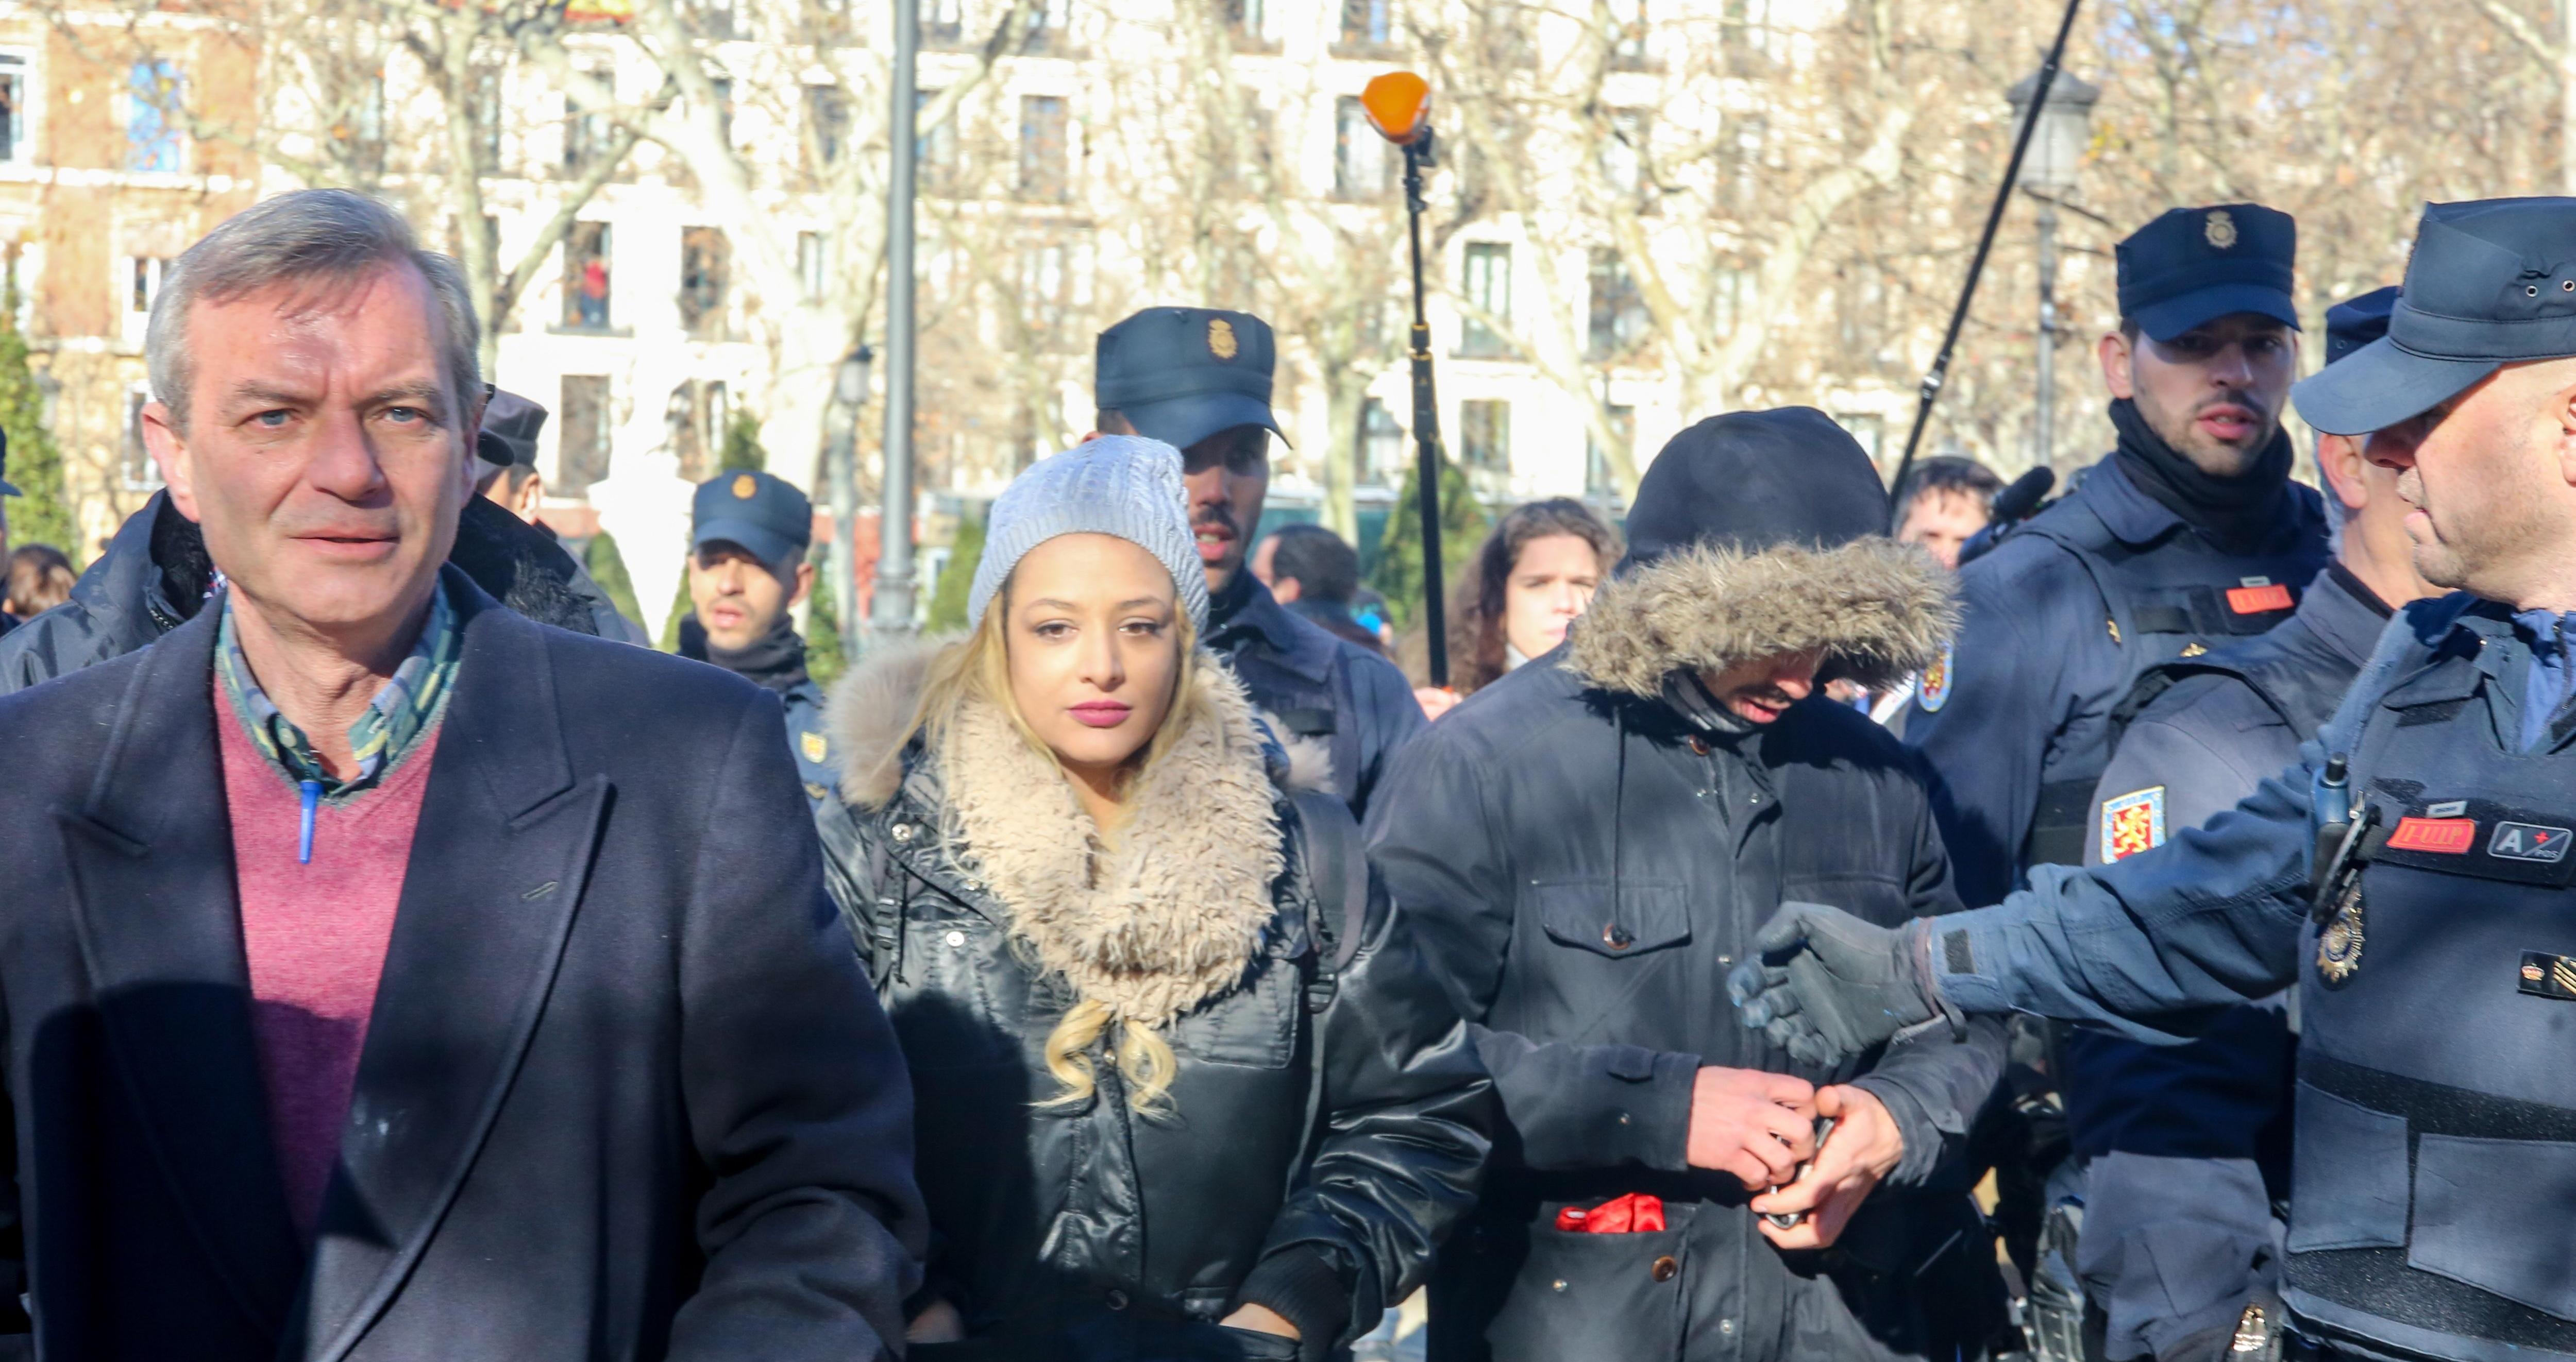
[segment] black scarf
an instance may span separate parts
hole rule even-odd
[[[709,641],[693,613],[683,620],[681,654],[704,660],[780,694],[807,682],[806,645],[795,631],[790,613],[782,611],[768,631],[741,651],[721,648]]]
[[[2285,517],[2288,480],[2294,457],[2286,430],[2277,430],[2246,474],[2224,478],[2211,475],[2174,450],[2150,426],[2131,399],[2115,399],[2108,410],[2118,435],[2115,455],[2123,471],[2140,490],[2210,537],[2223,550],[2236,553],[2252,552]]]

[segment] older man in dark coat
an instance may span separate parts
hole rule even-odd
[[[1484,1204],[1443,1250],[1431,1280],[1434,1359],[1943,1358],[1981,1356],[2002,1304],[1991,1244],[1971,1203],[1964,1135],[2002,1068],[1998,1023],[1924,1032],[1836,1070],[1801,1064],[1732,1017],[1719,982],[1781,900],[1836,895],[1888,922],[1958,907],[1918,762],[1864,714],[1815,693],[1819,671],[1883,681],[1937,657],[1954,617],[1947,573],[1920,550],[1883,539],[1889,504],[1864,453],[1821,412],[1798,409],[1711,417],[1674,438],[1644,477],[1628,524],[1632,554],[1559,650],[1477,693],[1406,748],[1372,810],[1371,852],[1467,1019],[1506,1108]],[[1818,1118],[1838,1122],[1819,1146]]]
[[[0,963],[14,1216],[12,1321],[45,1357],[233,1362],[447,1359],[864,1359],[893,1357],[922,1239],[903,1064],[823,894],[817,850],[765,692],[714,670],[542,626],[498,606],[446,559],[471,482],[475,321],[454,264],[419,250],[399,217],[352,193],[310,190],[254,206],[179,258],[153,316],[147,438],[228,585],[157,644],[0,699],[0,827]]]

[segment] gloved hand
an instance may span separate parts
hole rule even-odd
[[[1727,986],[1747,1028],[1758,1029],[1801,1062],[1828,1068],[1853,1058],[1906,1029],[1940,1015],[1929,977],[1922,921],[1894,929],[1877,927],[1837,908],[1786,901],[1755,937],[1756,956],[1731,971]]]

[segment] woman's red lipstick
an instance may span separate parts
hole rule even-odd
[[[1113,700],[1097,700],[1071,706],[1068,711],[1080,722],[1088,726],[1102,729],[1115,727],[1124,722],[1133,711],[1133,705]]]

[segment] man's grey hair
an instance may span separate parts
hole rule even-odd
[[[459,405],[452,418],[462,423],[481,389],[478,319],[462,272],[451,257],[422,249],[409,223],[385,204],[341,188],[294,191],[259,203],[227,220],[187,250],[170,266],[149,316],[145,348],[151,388],[179,432],[187,431],[193,366],[187,331],[188,314],[197,301],[223,302],[279,285],[331,287],[353,283],[381,266],[407,264],[425,276],[445,322],[443,364]]]

